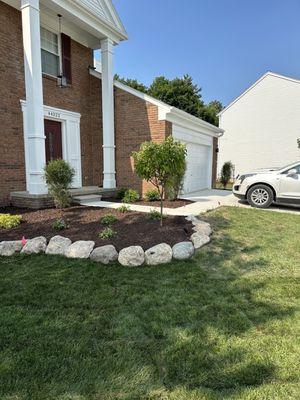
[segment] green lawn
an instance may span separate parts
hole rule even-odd
[[[216,231],[211,245],[197,255],[193,261],[177,262],[163,266],[130,269],[115,265],[108,267],[84,261],[45,256],[22,256],[0,259],[0,379],[0,400],[40,399],[77,400],[160,400],[237,399],[278,400],[299,399],[300,331],[299,320],[300,216],[237,208],[223,208],[206,214],[205,218],[211,221]]]

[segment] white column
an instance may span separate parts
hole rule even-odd
[[[45,165],[45,142],[44,127],[43,104],[42,70],[41,65],[40,28],[39,0],[21,0],[22,25],[23,35],[24,58],[25,72],[26,106],[26,111],[24,115],[24,130],[26,173],[26,180],[27,190],[32,194],[48,193],[43,177],[43,169]]]
[[[103,172],[104,176],[103,185],[104,188],[116,188],[115,153],[114,123],[114,97],[113,80],[114,76],[113,71],[113,56],[114,52],[112,40],[108,39],[101,40],[101,51],[102,73],[102,110],[103,132]]]

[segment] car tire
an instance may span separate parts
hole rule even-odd
[[[267,208],[273,203],[274,199],[274,194],[272,190],[269,186],[261,184],[257,184],[257,185],[252,186],[249,190],[247,194],[247,200],[251,207],[262,208]]]

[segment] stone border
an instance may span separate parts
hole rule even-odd
[[[131,246],[121,249],[119,254],[113,245],[106,245],[95,248],[95,241],[77,241],[72,243],[70,239],[59,235],[52,237],[47,245],[47,239],[42,236],[27,240],[23,246],[22,241],[4,241],[0,242],[0,256],[10,256],[18,252],[22,254],[34,254],[43,253],[53,255],[62,255],[68,258],[86,259],[90,258],[93,262],[99,262],[106,265],[117,260],[122,266],[135,267],[145,265],[158,265],[168,263],[173,259],[178,260],[185,260],[191,258],[195,252],[210,242],[210,236],[212,233],[212,229],[209,223],[199,220],[196,216],[190,215],[185,219],[192,222],[194,232],[189,239],[192,241],[179,242],[172,247],[165,243],[158,244],[145,251],[141,246]]]

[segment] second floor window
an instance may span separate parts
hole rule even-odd
[[[59,70],[60,70],[59,66],[60,62],[59,51],[59,40],[58,35],[42,27],[41,28],[41,44],[42,66],[42,72],[49,75],[55,76],[55,77],[59,75]]]

